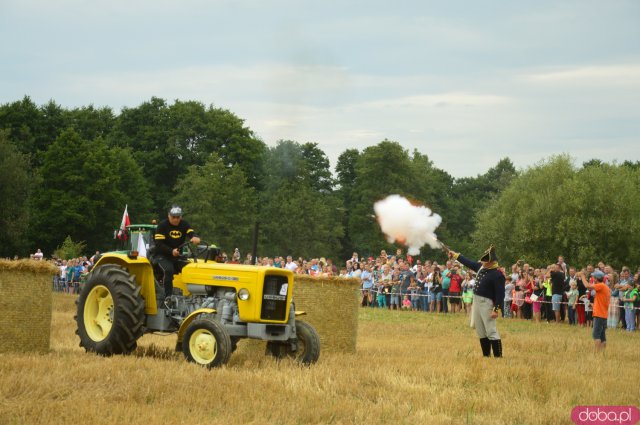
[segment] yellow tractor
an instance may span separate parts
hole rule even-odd
[[[292,297],[294,281],[292,272],[285,269],[247,265],[219,263],[219,249],[204,242],[196,247],[185,245],[181,259],[185,263],[180,274],[173,276],[174,293],[165,299],[159,274],[155,273],[152,261],[140,254],[152,243],[154,225],[130,225],[128,229],[129,249],[105,253],[96,261],[83,286],[77,301],[77,333],[85,350],[103,355],[127,354],[136,349],[138,340],[144,333],[177,334],[176,350],[183,352],[186,359],[210,368],[225,364],[241,338],[266,340],[266,352],[278,358],[291,357],[306,365],[317,362],[320,354],[320,341],[316,330],[308,323],[297,319],[304,312],[296,312]]]

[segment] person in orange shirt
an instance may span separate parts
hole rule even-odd
[[[602,352],[606,347],[606,333],[608,312],[611,294],[609,287],[604,282],[605,275],[601,270],[597,270],[592,274],[593,280],[584,284],[587,288],[595,290],[595,295],[593,305],[593,336],[596,352]]]

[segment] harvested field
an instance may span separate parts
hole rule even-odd
[[[587,404],[640,405],[638,358],[640,354],[640,333],[608,332],[609,346],[604,356],[593,355],[589,329],[570,328],[565,325],[537,324],[520,321],[500,321],[499,327],[504,335],[504,359],[480,358],[478,342],[463,315],[452,316],[360,309],[356,354],[322,353],[319,363],[307,369],[287,361],[277,362],[258,351],[239,348],[226,367],[209,371],[185,362],[182,355],[172,352],[176,337],[144,336],[135,355],[105,358],[85,353],[78,345],[73,317],[75,296],[54,293],[51,341],[51,351],[47,354],[0,353],[0,424],[160,424],[244,423],[301,424],[305,423],[370,424],[374,423],[415,424],[568,424],[573,406]]]

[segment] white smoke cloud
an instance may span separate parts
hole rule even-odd
[[[435,232],[436,228],[441,224],[442,219],[439,215],[434,213],[428,208],[424,206],[417,206],[413,205],[405,198],[399,195],[391,195],[383,200],[379,201],[374,204],[374,210],[382,230],[390,243],[398,242],[407,246],[409,255],[418,255],[421,247],[428,243],[432,249],[437,249],[441,247],[440,243],[437,239]]]

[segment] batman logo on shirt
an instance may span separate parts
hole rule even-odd
[[[171,230],[169,234],[172,238],[177,239],[181,237],[182,235],[182,233],[180,231],[176,230]]]

